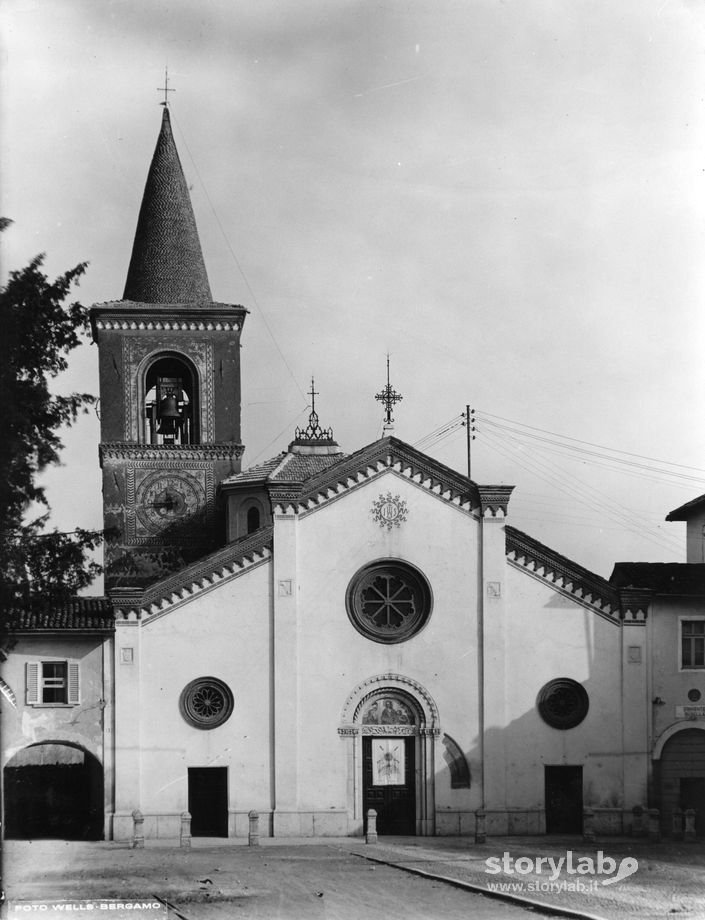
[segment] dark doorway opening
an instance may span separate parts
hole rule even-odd
[[[582,834],[583,798],[582,766],[545,766],[545,788],[546,834]]]
[[[363,741],[363,795],[364,831],[367,832],[367,812],[371,807],[377,811],[377,831],[379,835],[416,835],[415,736],[387,738],[375,736],[370,737],[364,736]]]
[[[188,768],[188,809],[191,815],[191,834],[195,837],[228,837],[228,802],[227,767],[209,767],[207,768]]]
[[[19,752],[9,761],[4,770],[5,838],[13,839],[101,840],[104,836],[103,768],[97,759],[83,749],[56,743],[47,743],[32,746]]]
[[[696,811],[696,836],[701,837],[705,836],[705,730],[688,728],[679,731],[665,743],[660,760],[655,761],[655,771],[660,797],[661,824],[663,833],[668,834],[672,833],[672,817],[675,809],[679,808],[684,811],[691,808]]]
[[[705,835],[705,777],[682,777],[680,780],[680,807],[684,812],[689,809],[695,809],[695,829],[697,838]]]

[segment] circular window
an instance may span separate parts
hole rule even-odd
[[[688,697],[689,701],[694,702],[698,702],[701,698],[701,694],[700,690],[694,688],[688,691]]]
[[[588,695],[583,686],[572,679],[560,678],[549,682],[540,691],[537,703],[540,715],[547,724],[558,729],[570,729],[580,724],[587,714],[589,707],[589,700]]]
[[[195,680],[188,684],[182,692],[180,699],[180,707],[182,715],[190,724],[200,729],[211,729],[223,724],[230,716],[233,710],[234,703],[232,694],[228,686],[224,682],[212,677],[203,677]]]
[[[417,570],[406,563],[390,560],[369,565],[358,571],[351,581],[347,592],[346,603],[348,615],[354,627],[362,634],[374,641],[385,643],[396,643],[406,640],[421,630],[430,615],[432,606],[431,590],[424,576]]]

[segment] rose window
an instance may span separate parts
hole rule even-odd
[[[372,640],[385,643],[393,643],[405,640],[420,630],[427,620],[431,610],[431,591],[423,575],[408,564],[394,561],[371,564],[359,571],[351,581],[347,594],[347,610],[352,623],[358,631]]]
[[[208,729],[216,727],[224,723],[232,713],[233,707],[233,697],[231,691],[225,683],[215,678],[205,677],[193,681],[183,689],[180,700],[180,707],[183,717],[194,726],[201,729]]]
[[[540,691],[537,702],[539,712],[544,721],[553,728],[562,729],[570,729],[580,724],[586,716],[589,708],[589,700],[588,695],[583,686],[575,681],[567,678],[560,678],[549,682]]]

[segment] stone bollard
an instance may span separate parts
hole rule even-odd
[[[180,846],[183,848],[191,848],[191,815],[187,810],[181,814],[180,839]]]
[[[481,844],[486,842],[486,812],[482,809],[480,809],[475,812],[476,821],[475,828],[475,843]]]
[[[596,839],[595,828],[595,816],[594,811],[590,808],[583,808],[583,841],[593,843]]]
[[[133,835],[131,844],[132,848],[144,848],[144,817],[141,811],[137,809],[132,811],[133,825]]]
[[[684,814],[685,820],[684,839],[689,842],[694,842],[696,839],[696,829],[695,825],[696,817],[696,813],[694,809],[691,808],[686,810]]]
[[[249,819],[249,823],[248,846],[259,846],[260,843],[259,838],[259,813],[255,810],[251,810],[248,815]]]
[[[647,831],[644,820],[645,809],[641,805],[637,805],[632,808],[633,819],[631,829],[631,835],[635,837],[642,837],[646,835]]]
[[[659,821],[660,819],[660,814],[658,809],[652,808],[648,810],[648,839],[652,841],[657,841],[661,838]]]
[[[683,839],[683,811],[679,808],[675,808],[672,813],[672,839],[679,840]]]
[[[367,813],[367,824],[366,843],[369,844],[377,843],[378,839],[376,824],[377,817],[377,813],[375,809],[369,809]]]

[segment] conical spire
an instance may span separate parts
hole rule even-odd
[[[183,303],[210,302],[212,298],[197,229],[187,186],[171,129],[169,110],[165,105],[160,133],[152,160],[144,192],[123,299],[147,303]]]

